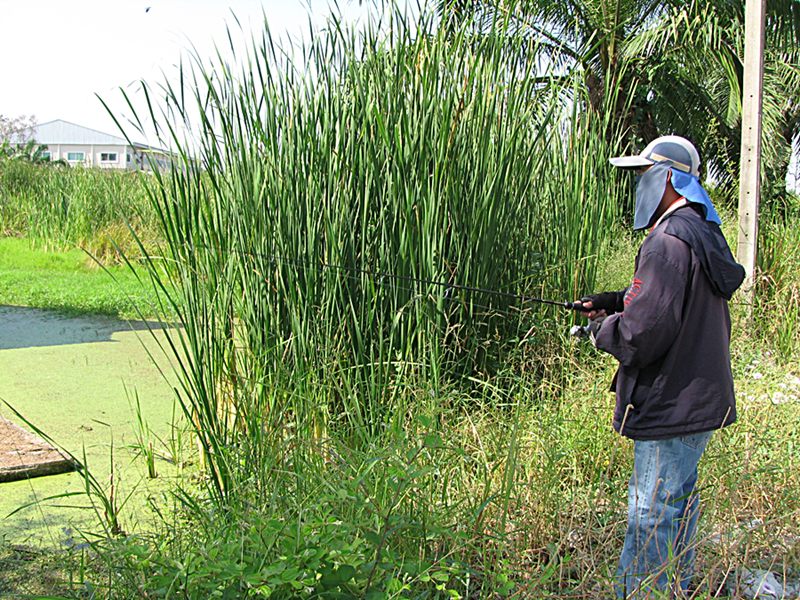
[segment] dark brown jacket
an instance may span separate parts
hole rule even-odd
[[[637,440],[662,439],[721,428],[735,422],[736,410],[729,349],[731,323],[727,301],[744,279],[744,269],[736,263],[718,226],[705,220],[697,208],[687,205],[668,215],[647,237],[639,250],[633,282],[621,298],[623,311],[606,318],[596,335],[597,347],[615,356],[620,364],[614,383],[617,399],[613,426],[619,433]]]

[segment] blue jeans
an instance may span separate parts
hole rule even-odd
[[[699,501],[695,490],[698,463],[713,432],[702,433],[656,441],[634,441],[634,469],[629,485],[628,525],[615,583],[617,598],[635,598],[664,597],[648,592],[680,589],[685,592],[691,580],[694,557],[693,539],[699,513]]]

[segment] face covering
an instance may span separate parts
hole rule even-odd
[[[644,229],[649,226],[661,201],[665,191],[670,167],[669,163],[656,163],[644,173],[637,178],[633,231]]]

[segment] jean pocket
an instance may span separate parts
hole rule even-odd
[[[678,439],[682,444],[694,450],[704,448],[711,436],[711,432],[702,432],[702,433],[680,436]]]

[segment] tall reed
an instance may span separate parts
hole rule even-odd
[[[755,320],[759,333],[777,352],[781,361],[792,362],[800,345],[800,254],[800,233],[796,225],[800,212],[800,202],[795,198],[794,203],[790,200],[783,206],[771,206],[765,211],[760,228],[758,267],[759,272],[756,310],[759,318]]]
[[[58,250],[78,246],[100,255],[112,252],[115,244],[125,246],[124,241],[131,238],[127,227],[132,227],[142,239],[149,241],[154,236],[155,220],[145,189],[148,174],[93,169],[73,168],[31,163],[19,160],[2,160],[0,164],[0,233],[7,235],[23,235],[50,250]],[[135,249],[135,245],[130,243],[127,249]]]
[[[163,105],[152,87],[134,118],[142,129],[149,120],[183,159],[182,168],[156,174],[153,202],[172,267],[165,273],[152,258],[153,273],[184,328],[172,341],[184,377],[181,399],[197,425],[217,496],[224,499],[237,479],[285,442],[286,431],[306,442],[332,435],[361,444],[402,421],[410,402],[437,402],[443,387],[487,378],[518,350],[523,332],[535,361],[537,344],[570,317],[491,294],[451,290],[433,281],[568,300],[592,287],[597,255],[619,211],[618,195],[607,165],[614,125],[580,111],[578,102],[564,100],[562,79],[547,81],[527,57],[531,41],[513,34],[503,22],[442,32],[433,17],[423,15],[417,23],[391,10],[385,22],[358,33],[336,21],[297,51],[302,69],[286,57],[266,27],[239,68],[223,60],[183,65],[177,79],[163,84]],[[231,458],[231,447],[251,449],[241,474],[241,455]]]

